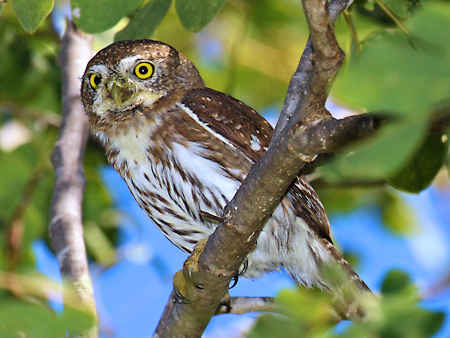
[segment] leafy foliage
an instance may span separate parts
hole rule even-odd
[[[56,338],[65,337],[67,331],[82,331],[90,328],[93,323],[93,318],[87,314],[67,307],[62,315],[58,315],[45,306],[16,300],[2,300],[0,307],[0,335],[5,338],[15,338],[21,335],[26,337],[41,338]]]
[[[427,311],[418,305],[419,298],[417,290],[404,272],[393,270],[386,275],[382,288],[382,294],[377,302],[370,301],[365,305],[371,309],[368,316],[364,321],[353,323],[341,333],[332,332],[333,323],[331,314],[329,297],[325,294],[317,291],[300,289],[292,290],[283,290],[276,296],[283,315],[263,315],[259,317],[254,327],[247,337],[253,338],[274,337],[279,337],[281,331],[283,337],[327,337],[331,338],[388,337],[392,338],[411,337],[429,337],[436,333],[443,323],[444,315],[438,312]]]
[[[436,34],[426,23],[432,21],[439,26],[448,27],[450,23],[450,5],[442,3],[434,3],[416,11],[405,23],[411,37],[408,41],[404,34],[398,31],[383,31],[372,35],[364,43],[360,56],[353,58],[339,78],[332,94],[338,99],[358,109],[389,112],[395,121],[381,131],[378,136],[353,148],[351,153],[337,157],[323,172],[329,180],[339,180],[344,177],[377,179],[395,176],[391,181],[393,185],[408,191],[419,191],[428,185],[443,163],[444,146],[433,140],[423,143],[428,150],[418,149],[423,141],[430,120],[438,105],[449,100],[450,84],[450,67],[447,61],[450,57],[450,50],[445,42],[450,39],[450,31],[445,29]],[[422,159],[433,164],[423,164],[423,160],[418,160],[425,150],[429,157]],[[414,151],[417,155],[408,166],[407,162]],[[414,177],[414,184],[409,178]]]

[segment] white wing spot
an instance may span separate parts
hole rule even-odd
[[[259,142],[258,138],[254,135],[252,135],[251,141],[250,143],[251,149],[255,151],[259,151],[261,148],[260,142]]]

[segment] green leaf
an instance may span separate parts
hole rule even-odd
[[[409,4],[409,0],[382,0],[383,3],[397,16],[401,18],[403,18],[407,17],[408,13]]]
[[[355,147],[350,155],[338,155],[326,172],[327,178],[337,180],[341,177],[364,178],[388,178],[400,170],[418,148],[423,139],[430,116],[437,105],[450,99],[450,65],[447,61],[450,57],[450,5],[442,3],[429,3],[415,13],[405,24],[413,40],[414,48],[400,31],[385,31],[371,36],[363,45],[359,58],[354,58],[338,78],[332,93],[339,100],[360,110],[390,112],[396,122],[386,127],[375,137]],[[429,27],[431,22],[437,27],[444,27],[437,31]]]
[[[153,33],[165,16],[171,4],[172,0],[150,0],[146,5],[138,9],[135,14],[126,27],[115,35],[114,39],[115,41],[122,40],[138,39],[149,38]]]
[[[373,35],[365,41],[359,58],[346,65],[346,69],[338,77],[332,93],[337,98],[353,106],[372,111],[385,111],[394,112],[398,115],[412,117],[422,115],[435,105],[450,97],[450,65],[447,61],[450,57],[450,45],[446,42],[450,41],[450,5],[438,4],[432,4],[424,5],[424,10],[418,10],[405,24],[413,39],[414,48],[401,32],[388,30]],[[429,26],[432,21],[434,27],[444,27],[437,31]]]
[[[77,25],[84,31],[88,33],[100,33],[112,27],[122,18],[132,13],[144,0],[129,0],[125,1],[119,0],[98,0],[94,1],[90,0],[72,0],[72,14]]]
[[[417,216],[414,211],[399,194],[391,190],[386,190],[381,199],[381,209],[384,225],[395,234],[400,235],[406,235],[414,233],[418,229],[416,222]]]
[[[336,336],[344,338],[377,337],[389,338],[410,337],[430,337],[437,332],[442,325],[444,318],[444,314],[439,312],[434,313],[423,309],[419,307],[418,302],[420,298],[416,287],[411,283],[408,275],[399,270],[392,270],[387,275],[383,283],[382,288],[383,295],[378,299],[378,303],[372,309],[365,320],[360,322],[354,322],[346,331]]]
[[[87,248],[94,257],[96,263],[100,264],[104,266],[109,266],[113,265],[117,261],[117,257],[115,249],[113,245],[109,239],[98,225],[93,222],[87,222],[84,226],[84,236]]]
[[[448,143],[447,138],[443,138],[443,134],[437,133],[433,133],[425,140],[419,149],[415,152],[413,156],[403,168],[394,176],[388,180],[389,184],[396,188],[404,191],[417,193],[429,186],[444,163],[448,152]]]
[[[5,338],[30,337],[37,338],[55,338],[66,337],[66,330],[72,330],[81,331],[86,330],[93,326],[94,322],[92,316],[82,312],[66,307],[62,316],[51,311],[48,307],[14,300],[2,300],[0,307],[0,337]]]
[[[36,31],[41,22],[47,17],[53,8],[54,4],[54,0],[12,0],[12,6],[17,17],[22,26],[27,33],[32,33]]]
[[[411,284],[411,280],[409,276],[404,272],[400,270],[394,269],[388,272],[382,284],[381,288],[381,292],[385,295],[394,295],[406,289]]]
[[[320,338],[330,337],[329,331],[333,325],[333,321],[330,321],[330,297],[326,294],[317,289],[287,289],[281,290],[277,296],[276,301],[281,311],[285,315],[281,316],[267,315],[260,316],[247,337],[255,338],[284,337],[288,338],[305,337],[322,337]]]
[[[184,27],[189,30],[195,32],[199,31],[205,26],[213,19],[224,4],[225,0],[176,0],[176,10],[181,21]]]
[[[324,165],[320,170],[324,178],[331,182],[353,179],[380,179],[388,177],[398,171],[410,157],[410,153],[414,151],[421,140],[426,130],[426,122],[423,117],[421,121],[392,123],[379,132],[377,136],[352,148],[350,153],[344,154],[338,156],[328,164]]]

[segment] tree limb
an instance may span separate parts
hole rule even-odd
[[[88,124],[87,117],[83,111],[80,98],[80,79],[85,66],[92,55],[91,43],[92,37],[78,31],[73,23],[68,22],[66,32],[63,38],[60,57],[62,73],[63,114],[59,137],[52,155],[52,162],[55,169],[55,183],[51,205],[51,220],[49,230],[51,245],[58,259],[62,276],[73,285],[78,295],[80,303],[96,317],[95,303],[92,285],[89,274],[85,247],[83,239],[82,216],[82,201],[85,181],[82,161],[88,135]],[[87,333],[76,333],[78,337],[98,337],[97,328],[95,327]]]
[[[351,2],[336,0],[329,7],[333,10],[340,5],[331,19],[327,12],[328,0],[303,0],[304,7],[311,33],[311,51],[306,50],[301,59],[307,58],[310,62],[293,75],[304,74],[300,82],[305,90],[298,89],[288,95],[298,103],[294,104],[287,98],[285,104],[291,106],[287,111],[294,113],[280,133],[274,137],[268,150],[259,162],[255,164],[232,200],[225,209],[222,222],[208,239],[204,247],[197,246],[195,251],[185,263],[182,273],[184,277],[183,295],[188,297],[188,302],[180,302],[173,291],[155,333],[155,337],[200,337],[210,319],[216,312],[228,289],[229,282],[236,273],[246,257],[256,247],[256,241],[266,221],[270,216],[305,163],[315,159],[317,148],[327,152],[327,146],[335,146],[333,142],[328,142],[328,136],[324,136],[315,125],[331,118],[324,107],[328,89],[343,61],[344,55],[337,43],[331,23],[332,19]],[[339,129],[332,138],[338,140],[343,130]]]
[[[295,72],[291,78],[286,95],[283,107],[281,111],[277,124],[275,128],[273,140],[279,137],[282,131],[287,125],[290,120],[294,115],[300,105],[308,94],[309,96],[311,78],[313,74],[313,53],[311,37],[310,37],[307,42],[299,63]],[[328,9],[329,19],[333,24],[342,11],[350,6],[353,1],[338,0],[330,2]]]
[[[231,297],[227,303],[227,304],[219,306],[216,314],[241,314],[253,312],[279,312],[278,306],[274,302],[274,297]]]

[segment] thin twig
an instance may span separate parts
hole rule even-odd
[[[96,316],[95,303],[92,285],[89,274],[85,245],[83,239],[82,216],[82,201],[85,181],[82,161],[88,135],[88,122],[80,101],[80,79],[85,66],[92,55],[91,43],[92,37],[78,31],[73,23],[68,22],[66,32],[62,41],[61,58],[62,71],[63,113],[59,137],[52,155],[52,162],[55,169],[55,183],[51,205],[51,221],[49,230],[52,247],[58,259],[62,276],[73,285],[79,298],[80,304],[89,309]],[[93,338],[98,336],[97,327],[93,327],[89,332],[77,333],[72,334],[78,337]]]
[[[253,312],[279,312],[279,308],[275,303],[273,297],[231,297],[227,303],[219,307],[216,314],[241,314]]]

